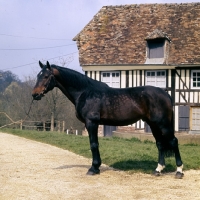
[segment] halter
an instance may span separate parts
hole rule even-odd
[[[43,94],[43,95],[49,91],[50,90],[52,89],[49,89],[50,83],[52,83],[51,80],[53,81],[53,86],[54,88],[56,85],[56,81],[53,73],[50,69],[49,72],[50,70],[50,74],[48,78],[47,83],[43,86],[45,86],[45,88],[41,94]],[[53,77],[53,80],[52,79]]]

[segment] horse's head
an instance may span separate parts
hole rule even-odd
[[[53,70],[50,65],[48,61],[46,65],[43,65],[39,60],[39,64],[42,69],[37,76],[37,81],[35,86],[32,92],[33,99],[36,100],[40,100],[46,93],[54,88],[56,84],[55,78],[53,72]]]

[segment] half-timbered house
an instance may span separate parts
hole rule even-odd
[[[105,82],[112,87],[132,87],[146,85],[151,85],[163,88],[172,96],[174,106],[175,130],[197,133],[200,133],[200,3],[189,3],[187,4],[147,4],[116,6],[104,6],[73,40],[77,42],[80,64],[86,75],[94,79]],[[143,121],[139,121],[133,125],[135,129],[149,131],[148,127]]]

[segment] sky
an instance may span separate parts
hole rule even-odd
[[[24,80],[30,76],[36,76],[40,69],[38,64],[39,60],[46,63],[47,59],[52,64],[62,65],[83,73],[79,63],[78,50],[76,44],[77,43],[71,40],[75,37],[103,6],[114,5],[136,4],[157,3],[184,3],[199,2],[199,0],[118,0],[73,0],[75,1],[67,0],[36,0],[32,1],[22,0],[0,0],[0,70],[5,71],[10,71],[18,76],[20,80]]]

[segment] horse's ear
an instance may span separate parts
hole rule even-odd
[[[47,61],[46,65],[49,70],[51,70],[51,67],[48,61]]]
[[[39,64],[42,69],[44,66],[41,62],[40,60],[39,63]]]

